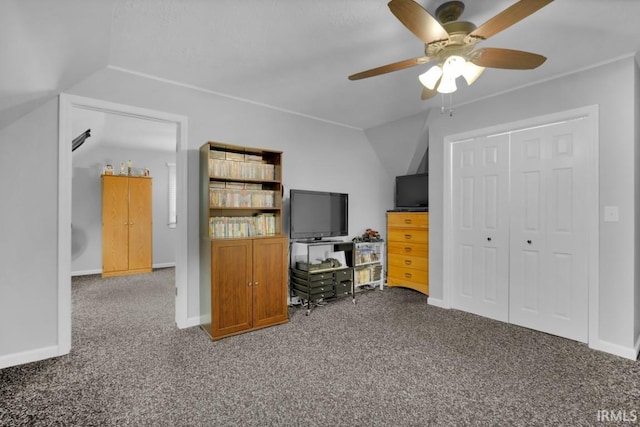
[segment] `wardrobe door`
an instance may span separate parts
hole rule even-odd
[[[588,268],[587,189],[586,178],[589,138],[581,119],[512,133],[511,156],[512,180],[511,203],[510,258],[510,322],[515,324],[584,342],[588,340]]]
[[[476,138],[454,144],[452,153],[453,227],[453,288],[452,303],[454,308],[503,321],[508,321],[509,240],[508,236],[509,228],[509,138],[507,134],[497,136]]]
[[[128,270],[129,266],[128,255],[129,226],[128,211],[128,178],[117,176],[105,176],[102,177],[103,188],[102,207],[102,243],[103,275]]]
[[[152,267],[152,180],[148,178],[129,178],[129,269],[151,271]]]

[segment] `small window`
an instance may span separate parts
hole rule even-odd
[[[169,204],[168,208],[168,224],[169,228],[175,228],[177,221],[177,199],[176,190],[177,186],[176,181],[176,163],[167,163],[168,171],[168,200]]]

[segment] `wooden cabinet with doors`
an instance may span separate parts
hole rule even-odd
[[[102,175],[102,239],[103,277],[119,276],[132,274],[147,273],[152,271],[152,179],[148,177],[137,177],[110,175]]]
[[[202,326],[213,340],[263,327],[287,322],[288,318],[286,300],[286,288],[281,284],[286,283],[287,238],[281,237],[258,239],[227,239],[211,240],[211,322]]]
[[[209,141],[201,147],[201,184],[200,309],[202,329],[214,340],[268,326],[288,322],[287,291],[287,278],[288,238],[282,234],[281,216],[282,206],[281,159],[282,153],[278,151],[236,146]]]
[[[427,295],[429,291],[428,258],[428,234],[429,216],[428,212],[395,212],[389,211],[387,215],[387,286],[398,286],[410,288]]]

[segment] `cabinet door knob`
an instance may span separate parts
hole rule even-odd
[[[252,285],[251,281],[250,283],[249,281],[248,286],[251,287]]]
[[[258,286],[259,284],[260,283],[256,281],[255,283],[254,281],[254,286]]]

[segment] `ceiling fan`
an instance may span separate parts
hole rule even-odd
[[[480,76],[486,67],[493,68],[526,70],[537,68],[547,59],[541,55],[524,51],[496,48],[483,48],[475,49],[476,44],[502,31],[525,18],[554,0],[521,0],[499,13],[478,27],[472,23],[458,20],[464,10],[464,3],[460,1],[447,1],[436,9],[435,17],[413,0],[391,0],[387,5],[400,22],[425,43],[425,55],[385,65],[351,75],[348,80],[357,80],[404,69],[431,62],[438,62],[418,78],[423,85],[422,100],[428,99],[438,93],[451,93],[457,90],[455,79],[463,75],[469,86]]]

